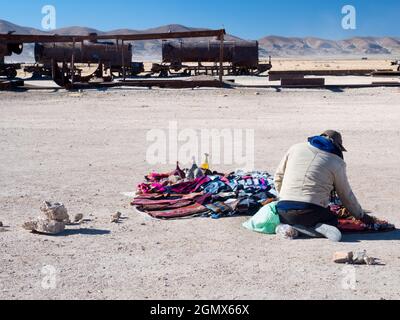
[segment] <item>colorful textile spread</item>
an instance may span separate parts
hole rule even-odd
[[[199,204],[195,203],[189,205],[176,208],[171,207],[170,209],[166,210],[165,209],[160,211],[150,211],[149,214],[150,215],[155,218],[163,219],[182,218],[190,216],[192,216],[204,214],[207,212],[207,208]]]
[[[156,218],[166,219],[196,216],[210,217],[215,219],[237,215],[247,215],[251,216],[258,212],[264,205],[273,201],[277,197],[272,176],[265,172],[249,172],[239,171],[225,175],[200,168],[194,164],[191,169],[181,170],[178,163],[176,170],[170,173],[152,173],[145,177],[145,181],[138,186],[137,196],[132,203],[138,210],[146,213]]]
[[[347,209],[340,205],[332,204],[330,207],[332,212],[339,217],[339,224],[338,228],[345,233],[370,232],[380,232],[391,231],[395,230],[395,226],[386,221],[384,221],[374,217],[375,221],[374,225],[369,225],[365,224],[361,221],[351,216]]]
[[[276,200],[278,195],[275,189],[273,177],[264,171],[245,172],[241,170],[226,175],[216,172],[212,172],[204,168],[200,168],[194,163],[192,168],[183,170],[178,166],[172,173],[152,173],[145,177],[145,181],[138,186],[137,196],[132,203],[139,211],[144,212],[155,218],[162,219],[168,219],[190,217],[209,217],[216,219],[238,215],[254,217],[244,224],[247,229],[268,234],[273,233],[279,220],[276,210]],[[376,218],[375,224],[367,225],[351,216],[347,210],[343,207],[337,195],[333,192],[330,210],[339,217],[339,229],[343,232],[379,232],[395,230],[395,226]]]
[[[339,228],[342,232],[346,233],[369,232],[379,232],[392,231],[396,229],[395,225],[389,223],[389,222],[381,220],[373,216],[375,223],[371,225],[368,225],[357,219],[353,217],[349,212],[342,204],[339,197],[335,191],[332,192],[331,200],[330,209],[332,213],[338,216],[339,220]]]

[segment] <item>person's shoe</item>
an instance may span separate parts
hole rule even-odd
[[[316,232],[314,228],[311,228],[299,225],[296,225],[292,227],[301,234],[311,238],[323,238],[325,237],[321,234],[317,232]]]
[[[285,239],[293,240],[299,237],[299,232],[293,227],[289,225],[279,224],[276,229],[276,234],[280,236]]]
[[[340,242],[342,239],[342,234],[339,229],[333,226],[328,225],[324,224],[319,224],[315,227],[315,231],[319,233],[328,239],[334,242]]]

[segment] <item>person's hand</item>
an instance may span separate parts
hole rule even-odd
[[[375,223],[375,219],[369,215],[368,214],[364,214],[364,216],[361,220],[364,224],[369,225],[374,225]]]

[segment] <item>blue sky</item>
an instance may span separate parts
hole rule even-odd
[[[45,5],[54,5],[57,10],[57,28],[75,25],[86,26],[104,30],[109,30],[121,28],[144,29],[167,24],[175,23],[195,27],[219,28],[225,27],[229,33],[248,39],[257,39],[266,35],[297,36],[314,36],[332,39],[340,39],[355,36],[400,36],[400,0],[289,0],[110,0],[0,0],[0,18],[21,25],[40,28],[42,19],[41,8]],[[357,30],[344,30],[341,26],[342,15],[341,10],[344,5],[353,5],[357,10]]]

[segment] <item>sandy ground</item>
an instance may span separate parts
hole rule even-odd
[[[350,69],[348,70],[357,69],[361,70],[370,69],[396,69],[390,63],[396,59],[371,58],[367,60],[357,59],[353,58],[351,59],[343,57],[341,60],[336,57],[331,59],[328,58],[320,59],[311,58],[299,59],[295,59],[273,58],[272,59],[273,70],[285,71],[290,70],[343,70]]]
[[[363,60],[362,58],[334,57],[330,58],[325,57],[320,59],[313,57],[307,57],[294,59],[290,58],[272,57],[273,71],[303,70],[350,70],[355,69],[359,70],[372,69],[397,69],[390,63],[396,59],[396,57],[391,58],[385,57],[372,57],[367,60]],[[152,63],[160,63],[159,59],[151,61],[145,61],[144,64],[146,70],[150,70],[152,66]],[[261,58],[259,63],[269,63],[268,59]],[[187,65],[195,65],[197,64],[190,63]]]
[[[255,166],[273,173],[283,155],[292,144],[304,141],[308,136],[333,128],[343,131],[348,153],[346,157],[350,179],[355,191],[365,208],[400,225],[399,171],[400,137],[400,92],[398,88],[348,90],[338,93],[322,90],[256,90],[216,90],[127,90],[89,91],[78,93],[42,91],[0,93],[0,219],[6,227],[0,234],[0,299],[306,299],[399,299],[400,271],[399,232],[385,234],[345,236],[344,242],[337,244],[324,240],[306,240],[286,241],[278,238],[249,232],[241,227],[244,217],[215,220],[201,218],[176,221],[155,221],[137,213],[121,193],[133,191],[144,175],[154,169],[169,170],[172,166],[163,165],[155,167],[146,163],[146,132],[156,128],[166,129],[169,121],[177,121],[180,128],[209,129],[238,128],[255,130]],[[90,220],[80,227],[71,227],[63,236],[51,237],[31,234],[20,227],[23,222],[38,215],[43,200],[63,201],[71,214],[82,213]],[[359,251],[366,250],[373,256],[383,259],[385,266],[348,268],[331,262],[333,252],[343,250]],[[109,216],[119,210],[125,218],[120,224],[110,224]],[[216,167],[220,172],[237,169],[229,164]],[[356,281],[348,288],[344,281],[349,278]]]

